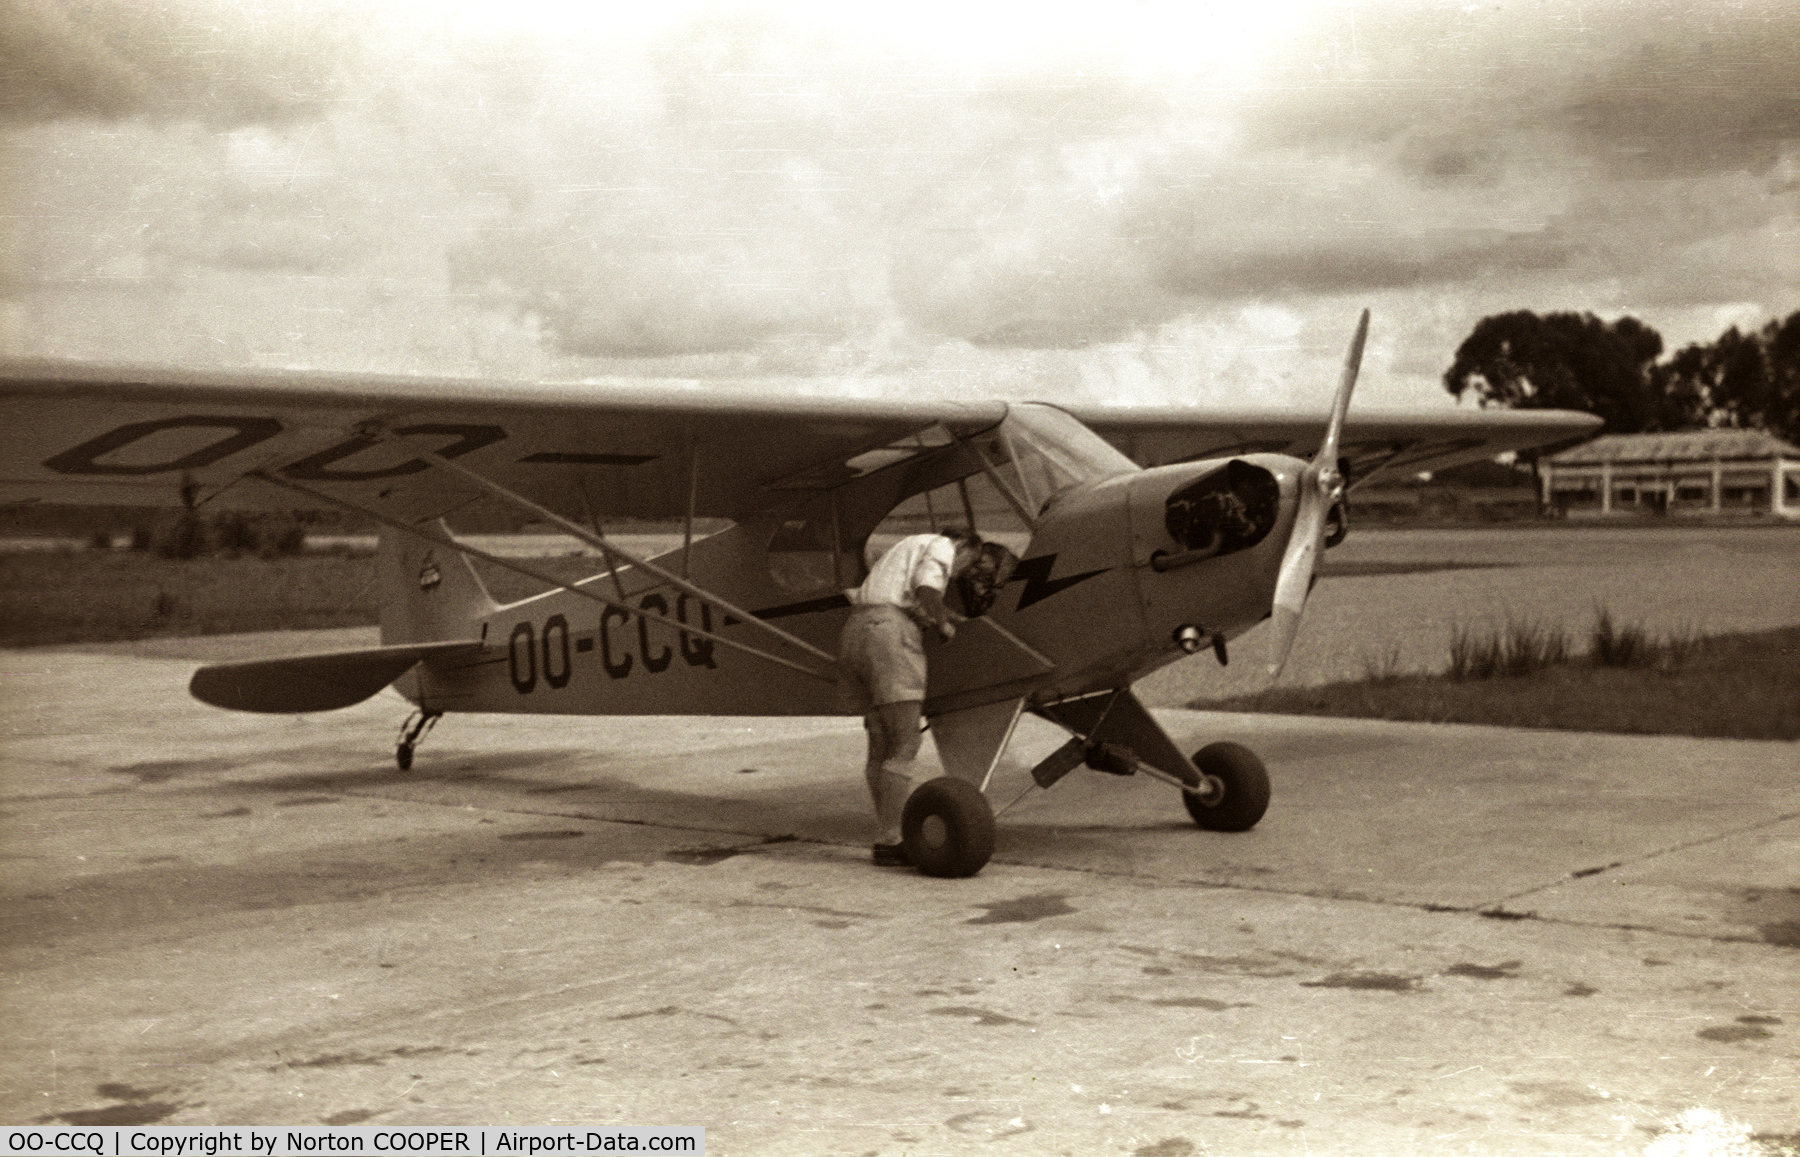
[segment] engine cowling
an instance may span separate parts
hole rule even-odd
[[[1298,480],[1305,463],[1283,455],[1259,454],[1149,469],[1134,479],[1132,501],[1133,551],[1147,628],[1169,639],[1169,646],[1192,650],[1193,634],[1181,635],[1189,627],[1206,639],[1236,637],[1268,616],[1277,575],[1292,527]]]

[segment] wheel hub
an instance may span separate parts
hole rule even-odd
[[[1203,774],[1201,784],[1190,792],[1203,806],[1215,806],[1224,800],[1225,794],[1225,785],[1222,779],[1216,776]]]

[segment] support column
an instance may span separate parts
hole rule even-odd
[[[1722,512],[1722,478],[1723,470],[1720,461],[1715,458],[1712,463],[1711,480],[1711,512],[1716,515]]]
[[[1773,463],[1770,494],[1770,504],[1771,514],[1778,517],[1788,517],[1788,512],[1785,501],[1786,463],[1778,454]]]
[[[1607,514],[1612,511],[1612,479],[1611,462],[1603,460],[1601,464],[1601,473],[1600,477],[1601,487],[1601,514]]]

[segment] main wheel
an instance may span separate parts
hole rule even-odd
[[[969,877],[978,873],[991,857],[995,843],[994,815],[984,795],[968,782],[947,776],[930,780],[914,791],[908,799],[902,814],[903,845],[912,864],[927,876],[954,878]]]
[[[410,770],[413,763],[414,749],[412,745],[403,743],[397,746],[395,756],[397,767],[402,771]]]
[[[1238,832],[1250,830],[1261,820],[1268,806],[1271,792],[1268,774],[1261,760],[1247,748],[1233,742],[1219,742],[1207,746],[1194,754],[1193,762],[1203,774],[1217,778],[1223,785],[1222,797],[1210,805],[1191,792],[1183,791],[1183,801],[1194,822],[1204,830]]]

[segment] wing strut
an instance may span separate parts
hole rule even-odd
[[[761,620],[752,612],[739,608],[668,570],[628,552],[612,543],[603,535],[596,535],[572,521],[432,451],[421,451],[420,457],[557,526],[573,536],[606,553],[609,558],[616,557],[703,601],[712,603],[745,622],[754,624],[770,635],[828,664],[835,664],[835,657],[790,633]]]
[[[608,607],[612,607],[688,635],[701,637],[826,682],[836,682],[835,659],[799,640],[793,640],[810,653],[824,657],[833,666],[822,671],[748,645],[740,641],[684,623],[576,585],[539,570],[446,537],[440,537],[394,517],[266,471],[255,471],[246,475],[364,515],[390,527],[437,546],[477,558]],[[704,590],[682,581],[675,585],[743,620],[785,640],[792,637],[746,612],[738,611]],[[645,567],[651,573],[661,573],[659,568]],[[604,543],[604,549],[618,551],[616,547]],[[632,562],[631,556],[621,550],[619,554]],[[590,542],[591,535],[577,535]]]

